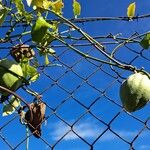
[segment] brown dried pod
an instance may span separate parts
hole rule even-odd
[[[40,103],[31,103],[29,106],[30,109],[26,112],[25,117],[25,119],[30,130],[36,138],[39,138],[41,135],[41,125],[44,119],[45,115],[46,105],[42,102],[38,102]]]
[[[15,46],[14,46],[10,52],[11,56],[18,62],[19,62],[24,58],[28,58],[29,60],[33,58],[35,54],[34,50],[28,45],[23,44],[19,44]]]

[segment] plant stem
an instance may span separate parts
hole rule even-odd
[[[82,52],[76,48],[71,45],[67,43],[63,40],[57,37],[56,38],[57,40],[61,42],[68,47],[73,50],[80,55],[86,58],[97,61],[98,62],[104,63],[107,64],[114,66],[117,66],[117,64],[108,62],[97,58],[95,57],[93,57],[87,54]]]
[[[120,62],[109,55],[106,51],[105,47],[100,43],[91,37],[90,35],[83,31],[78,27],[70,21],[62,16],[58,14],[51,10],[47,10],[50,12],[56,15],[57,16],[72,28],[74,28],[76,30],[86,39],[98,50],[107,58],[116,64],[114,65],[117,66],[117,67],[132,71],[136,70],[135,69],[135,67],[134,66],[120,63]],[[86,57],[87,58],[92,58],[87,55],[86,56]],[[81,52],[77,52],[81,55],[83,54]],[[92,59],[95,60],[93,59],[97,60],[98,59],[93,57]],[[108,61],[107,64],[109,64]],[[84,54],[83,56],[85,56]],[[103,63],[105,63],[104,61]]]
[[[14,92],[2,86],[0,86],[0,90],[5,92],[9,92],[8,93],[13,95],[19,99],[28,107],[29,107],[29,106],[25,100],[17,94]]]
[[[26,124],[26,138],[27,136],[26,143],[26,150],[29,150],[29,130]]]

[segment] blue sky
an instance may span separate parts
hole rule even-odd
[[[43,94],[43,99],[50,107],[54,108],[58,107],[56,113],[69,124],[72,125],[81,115],[85,114],[74,126],[73,130],[90,144],[102,133],[107,130],[94,145],[94,150],[104,149],[109,150],[111,149],[116,150],[120,149],[125,150],[130,149],[129,145],[115,135],[115,132],[130,143],[138,133],[144,128],[143,124],[132,117],[132,115],[144,121],[149,117],[149,112],[150,106],[149,104],[142,109],[130,115],[122,111],[121,107],[114,104],[110,99],[120,105],[119,91],[120,83],[109,75],[111,75],[115,75],[107,65],[103,65],[100,70],[96,65],[101,65],[95,61],[94,65],[69,49],[65,48],[55,48],[56,54],[58,55],[64,52],[59,58],[59,61],[55,61],[53,62],[62,65],[61,68],[57,66],[45,69],[45,73],[40,76],[39,80],[31,85],[32,89],[40,93],[46,90]],[[112,0],[110,3],[110,0],[79,0],[82,7],[81,17],[109,17],[126,16],[126,11],[129,4],[136,1],[136,15],[149,14],[150,2],[138,0],[134,1],[126,0]],[[66,132],[70,132],[55,146],[55,150],[87,150],[91,148],[87,144],[71,131],[69,126],[58,118],[56,115],[52,115],[52,110],[48,107],[46,111],[46,116],[50,116],[47,122],[43,123],[42,130],[42,138],[48,142],[51,145],[55,144]],[[105,36],[111,33],[116,35],[120,32],[122,37],[128,37],[137,31],[140,34],[149,31],[149,18],[147,19],[132,22],[118,21],[103,21],[80,24],[77,25],[92,36]],[[17,118],[1,130],[0,135],[2,135],[6,138],[8,142],[15,146],[25,138],[25,127],[20,124],[17,116]],[[150,130],[145,129],[136,140],[133,147],[137,150],[149,150],[150,146],[149,142],[150,138]],[[47,150],[51,148],[40,139],[36,139],[32,136],[30,139],[29,150]],[[127,63],[134,58],[137,54],[130,52],[124,47],[118,50],[117,57],[118,59]],[[143,67],[148,71],[150,70],[149,61],[139,57],[132,64],[140,68]],[[72,10],[72,0],[65,0],[64,16],[71,19],[73,15]],[[85,52],[90,50],[90,54],[96,57],[103,58],[103,57],[95,48],[86,46],[84,47],[76,47]],[[0,117],[0,127],[17,115],[15,114],[5,117]],[[27,102],[31,102],[34,98],[27,94],[24,91],[20,90],[18,92]],[[106,124],[96,119],[90,114],[85,112],[87,111],[83,106],[78,103],[79,102],[88,108],[97,98],[97,101],[90,107],[90,111]],[[0,138],[0,150],[10,150],[6,143]],[[107,125],[117,113],[120,113],[111,124],[111,128],[114,133],[109,130]],[[129,45],[138,52],[142,49],[139,45]],[[19,150],[25,150],[25,142],[16,149]],[[111,44],[105,47],[110,51],[114,48]],[[150,54],[149,51],[145,51],[144,55],[149,58]],[[126,77],[132,72],[123,72],[123,76]],[[101,93],[105,88],[107,97],[106,97]],[[71,34],[78,37],[78,33],[74,32]],[[88,77],[88,81],[87,83],[82,80]],[[66,27],[63,26],[61,29],[62,33]],[[58,79],[58,84],[53,81]],[[1,52],[1,56],[6,55]],[[0,28],[1,33],[4,30]],[[50,77],[45,76],[47,73]],[[17,29],[14,33],[18,33]],[[103,73],[105,71],[110,74]],[[69,93],[73,93],[72,97]],[[2,111],[2,105],[0,108]]]

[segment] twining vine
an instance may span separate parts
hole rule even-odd
[[[83,18],[79,18],[81,11],[81,5],[77,0],[73,0],[72,3],[73,19],[68,19],[63,16],[63,9],[65,6],[62,0],[25,0],[27,1],[17,0],[7,1],[0,1],[0,23],[1,27],[9,27],[9,30],[7,31],[5,37],[0,38],[0,43],[6,43],[8,42],[13,43],[13,39],[19,37],[16,45],[10,48],[11,50],[7,56],[0,60],[0,87],[1,99],[0,101],[3,105],[3,116],[7,116],[17,111],[20,115],[21,123],[27,125],[27,126],[35,137],[38,138],[41,136],[41,124],[45,118],[46,104],[41,100],[41,96],[27,87],[37,81],[40,76],[38,69],[40,66],[49,67],[52,65],[48,57],[55,57],[57,53],[54,48],[65,46],[85,58],[105,64],[109,65],[111,68],[116,67],[126,70],[132,71],[134,73],[128,79],[123,82],[120,91],[120,95],[124,109],[129,112],[132,112],[142,108],[149,102],[150,96],[150,76],[148,72],[142,68],[137,68],[129,64],[122,63],[116,59],[114,55],[119,48],[129,43],[137,43],[144,49],[149,49],[150,43],[150,34],[149,32],[139,35],[135,35],[128,38],[123,38],[118,35],[109,35],[106,37],[92,37],[75,24],[75,23],[104,20],[115,20],[132,21],[139,19],[150,17],[150,15],[135,16],[136,3],[129,4],[127,11],[127,16],[123,17],[113,17]],[[76,48],[77,44],[72,44],[66,41],[66,39],[70,39],[79,40],[75,37],[62,35],[59,29],[62,23],[70,29],[65,32],[77,31],[81,36],[80,40],[85,40],[98,51],[106,58],[105,60],[95,57]],[[107,47],[103,46],[104,43],[98,42],[97,38],[110,38],[115,40],[114,45],[118,41],[117,46],[113,49],[111,53],[107,53]],[[19,88],[24,89],[29,94],[35,96],[35,102],[27,104],[25,100],[15,93]],[[13,31],[19,26],[26,27],[31,27],[26,30],[20,34],[12,35]],[[22,37],[27,36],[32,38],[25,42],[22,42]],[[36,55],[44,58],[44,62],[41,63]],[[63,45],[52,45],[53,41],[57,41]],[[11,60],[6,57],[10,54],[12,58]],[[52,19],[48,18],[52,15],[56,16]],[[31,45],[25,44],[29,41]],[[33,49],[36,48],[36,53]],[[79,45],[84,46],[84,44]]]

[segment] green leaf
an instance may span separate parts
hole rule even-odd
[[[43,1],[46,1],[44,0],[26,0],[27,2],[27,4],[30,8],[31,4],[32,6],[36,6],[38,8],[39,7],[43,7]]]
[[[9,104],[8,104],[3,107],[3,111],[2,116],[5,116],[10,115],[15,112],[15,108],[13,107]]]
[[[136,3],[135,2],[130,4],[129,5],[127,9],[127,16],[130,18],[128,19],[132,19],[134,16],[135,15]]]
[[[45,9],[49,9],[47,8],[51,7],[53,2],[45,0],[43,2],[43,8]]]
[[[38,9],[38,11],[42,11],[39,9],[47,9],[51,6],[53,2],[46,0],[25,0],[27,1],[27,5],[30,7],[32,4],[33,8]]]
[[[49,63],[50,63],[48,58],[48,54],[45,54],[45,65],[49,65]]]
[[[5,19],[9,11],[9,9],[5,7],[3,7],[0,3],[0,26],[1,26]]]
[[[150,45],[150,33],[148,33],[148,35],[147,33],[141,41],[140,44],[144,49],[148,49]]]
[[[48,31],[48,34],[45,35],[41,43],[41,45],[45,47],[49,45],[50,43],[56,39],[55,37],[55,33],[53,32]]]
[[[21,85],[22,87],[22,80],[23,74],[21,66],[15,61],[14,60],[10,60],[6,58],[1,60],[0,61],[0,85],[5,87],[5,88],[9,89],[13,91],[16,91]],[[8,93],[4,91],[1,91],[2,94],[7,95],[8,95]]]
[[[23,0],[13,0],[13,1],[15,4],[19,14],[22,16],[24,16],[26,18],[27,22],[30,22],[32,18],[32,14],[31,16],[28,12],[25,11],[23,2],[21,1]]]
[[[36,74],[30,78],[30,81],[33,82],[37,80],[39,78],[40,74],[38,73]]]
[[[16,108],[19,106],[20,106],[20,99],[15,97],[16,96],[11,96],[10,101],[9,101],[12,106]]]
[[[3,114],[1,115],[5,116],[9,115],[15,112],[16,109],[19,105],[20,107],[20,99],[19,99],[14,96],[13,95],[10,99],[9,104],[4,105],[3,110]]]
[[[27,78],[28,76],[27,70],[28,60],[27,62],[23,61],[20,63],[22,69],[24,78]]]
[[[22,2],[22,0],[13,0],[13,1],[15,4],[17,8],[19,14],[23,15],[23,13],[25,10],[24,11],[24,6]]]
[[[38,74],[37,69],[29,65],[27,67],[28,76],[30,77],[30,81],[33,82],[37,80],[39,76],[39,72]]]
[[[80,3],[75,0],[73,0],[73,12],[76,19],[78,15],[79,16],[81,12],[81,7]]]
[[[32,27],[31,33],[32,39],[33,41],[38,43],[42,42],[43,39],[47,32],[48,28],[52,28],[52,25],[47,22],[46,21],[41,15],[37,20],[36,22]]]
[[[51,4],[52,10],[56,13],[61,15],[62,14],[62,10],[64,6],[64,2],[63,4],[62,0],[57,0]]]
[[[24,77],[28,79],[32,82],[36,81],[38,79],[39,75],[39,74],[36,68],[28,64],[30,63],[26,62],[22,62],[21,65],[23,71]]]
[[[55,55],[56,53],[54,49],[50,48],[47,50],[47,53],[50,55]]]

